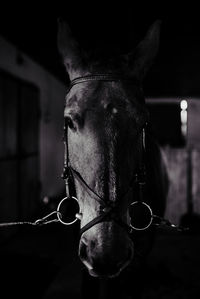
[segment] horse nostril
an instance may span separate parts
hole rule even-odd
[[[83,238],[82,239],[79,246],[79,256],[84,265],[89,269],[87,270],[92,270],[93,267],[91,265],[89,261],[88,254],[88,249],[87,240]]]
[[[97,240],[89,240],[83,236],[80,241],[79,250],[79,257],[82,262],[86,267],[91,275],[98,277],[102,276],[106,277],[114,277],[117,275],[129,264],[133,257],[133,244],[127,244],[124,249],[123,246],[120,252],[118,250],[116,254],[111,252],[110,248],[105,248],[101,251],[97,245]]]
[[[87,246],[85,242],[81,241],[80,245],[79,246],[79,255],[81,259],[81,260],[85,260],[87,257]]]
[[[119,269],[120,267],[120,271],[124,269],[131,261],[133,257],[133,249],[131,246],[128,250],[127,256],[126,259],[125,259],[119,263],[118,264]]]
[[[81,238],[81,243],[86,244],[84,245],[88,246],[88,240],[84,237]]]

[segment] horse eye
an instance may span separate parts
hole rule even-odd
[[[76,130],[76,127],[71,117],[66,117],[67,124],[70,129],[72,130]]]

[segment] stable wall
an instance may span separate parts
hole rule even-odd
[[[61,177],[63,158],[63,148],[62,139],[64,99],[66,90],[65,86],[51,74],[10,43],[1,37],[0,38],[0,69],[5,71],[16,77],[31,83],[39,89],[40,97],[40,107],[39,142],[40,171],[41,195],[41,199],[45,196],[54,197],[61,193],[64,187]],[[30,113],[28,106],[27,102],[27,113]]]
[[[165,215],[166,218],[169,219],[176,224],[179,224],[183,216],[188,213],[193,213],[200,214],[200,183],[199,179],[200,171],[200,136],[199,132],[200,126],[200,101],[198,98],[184,97],[150,97],[146,99],[147,105],[158,105],[163,108],[163,114],[166,105],[180,105],[182,100],[187,100],[188,107],[187,108],[187,129],[185,146],[181,147],[172,147],[168,145],[163,146],[162,150],[168,173],[169,179],[169,190]],[[173,121],[169,114],[168,118],[169,130],[173,128]]]

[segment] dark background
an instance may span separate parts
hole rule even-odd
[[[32,1],[23,4],[7,2],[5,9],[1,3],[0,18],[0,34],[51,72],[63,82],[67,84],[67,77],[58,54],[56,42],[57,24],[57,18],[62,15],[69,24],[76,37],[85,48],[104,46],[106,48],[119,47],[123,53],[131,50],[143,37],[151,24],[158,19],[162,19],[162,24],[160,50],[155,62],[144,83],[146,95],[167,96],[179,97],[186,96],[200,98],[200,19],[198,7],[194,7],[191,1],[185,4],[177,1],[162,3],[158,7],[152,0],[148,5],[144,1],[120,2],[110,3],[95,1],[90,4],[66,1],[62,6],[57,3],[42,5]],[[41,229],[23,228],[11,239],[1,243],[1,268],[0,285],[2,293],[7,293],[7,299],[19,295],[23,298],[41,298],[50,285],[50,293],[44,298],[64,298],[68,295],[70,289],[72,294],[80,288],[80,267],[77,255],[77,245],[73,239],[74,235],[73,231],[60,227],[45,227]],[[199,264],[199,235],[180,235],[172,234],[166,235],[162,233],[159,237],[154,250],[142,275],[141,281],[145,281],[149,298],[199,298]],[[73,235],[66,239],[66,234]]]
[[[152,1],[148,2],[140,1],[139,3],[135,1],[114,3],[110,2],[94,1],[89,4],[88,2],[66,1],[60,6],[57,1],[52,4],[40,5],[30,1],[20,6],[20,3],[9,5],[4,10],[3,6],[0,13],[0,34],[5,37],[59,78],[65,82],[67,78],[58,53],[56,43],[57,23],[57,19],[60,15],[65,18],[77,38],[84,48],[88,48],[96,46],[108,48],[113,47],[118,47],[124,52],[131,50],[142,38],[151,24],[159,18],[162,22],[160,50],[154,65],[145,82],[145,90],[147,95],[199,96],[200,92],[200,86],[199,82],[200,73],[199,69],[200,63],[200,18],[198,14],[198,8],[191,2],[184,4],[183,2],[173,1],[162,2],[159,6]]]

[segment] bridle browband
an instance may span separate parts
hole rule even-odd
[[[95,195],[95,199],[100,205],[101,214],[96,217],[80,229],[80,235],[81,235],[93,226],[101,222],[114,220],[117,223],[129,233],[132,229],[131,226],[123,222],[118,215],[118,211],[120,207],[120,203],[116,203],[111,201],[106,201],[89,186],[78,171],[73,168],[70,164],[68,142],[68,120],[69,119],[65,118],[64,127],[64,168],[62,177],[65,181],[66,191],[66,198],[74,198],[78,201],[76,198],[76,194],[72,194],[72,190],[71,186],[75,186],[74,183],[74,177],[80,181],[89,191]],[[139,187],[139,201],[143,202],[144,198],[145,178],[145,173],[146,173],[144,160],[145,140],[145,128],[143,127],[139,143],[139,166],[138,171],[131,180],[127,190],[122,196],[121,198],[125,197],[136,182]],[[128,80],[129,81],[134,79],[126,78],[122,78],[117,75],[109,74],[95,74],[76,78],[71,81],[68,90],[68,94],[74,85],[83,83],[91,81],[101,81],[108,82]],[[136,85],[137,82],[134,81]],[[72,189],[75,190],[75,188]]]
[[[108,73],[106,74],[97,74],[87,75],[79,77],[74,78],[70,83],[68,88],[67,93],[69,93],[69,92],[73,86],[81,83],[88,82],[96,81],[113,82],[120,82],[125,81],[134,83],[138,85],[140,85],[140,81],[135,77],[133,78],[127,77],[123,77],[117,74]]]

